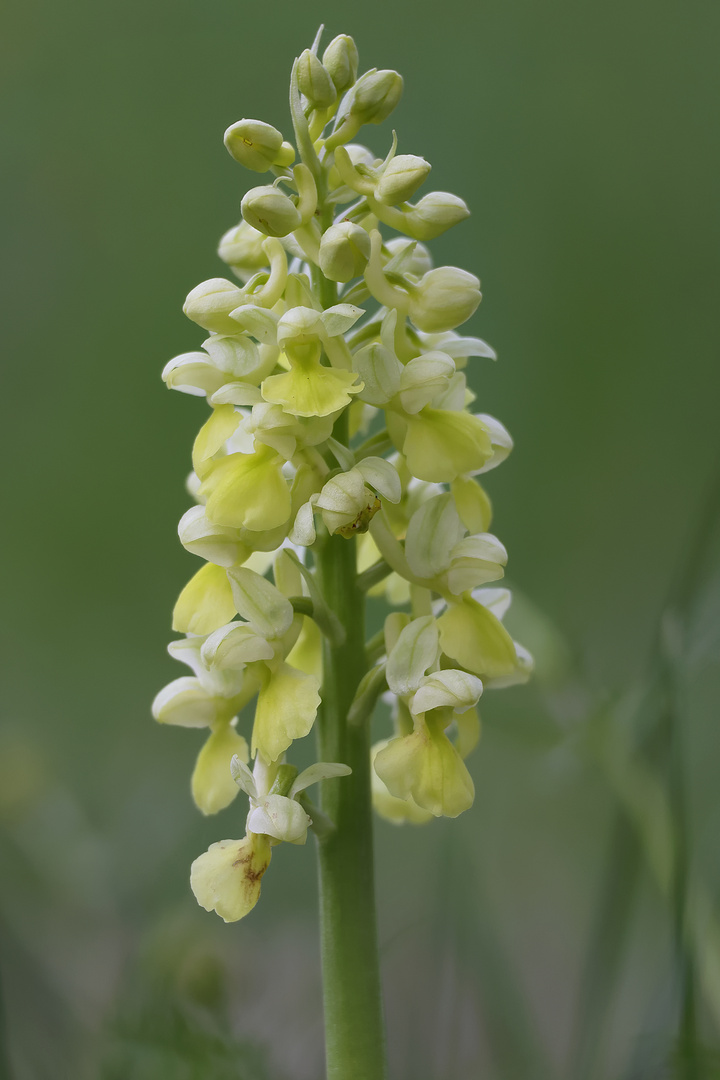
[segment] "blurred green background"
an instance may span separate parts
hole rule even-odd
[[[5,1046],[0,1072],[17,1080],[318,1079],[322,1066],[314,852],[283,846],[250,919],[229,928],[197,907],[188,887],[188,863],[210,843],[242,828],[242,808],[202,821],[189,796],[189,777],[201,734],[155,726],[148,709],[155,691],[182,671],[165,653],[173,599],[196,565],[176,541],[176,522],[189,503],[183,484],[204,403],[166,391],[158,376],[167,358],[200,345],[201,332],[181,316],[184,296],[199,280],[226,273],[214,250],[253,180],[221,146],[224,127],[243,116],[262,118],[289,132],[287,89],[292,58],[312,41],[318,24],[356,36],[362,67],[395,67],[406,79],[405,97],[390,123],[369,132],[368,143],[383,154],[396,126],[400,152],[422,154],[433,163],[432,187],[461,194],[474,212],[468,222],[433,244],[436,261],[463,265],[483,278],[484,302],[468,327],[495,345],[500,362],[474,361],[479,408],[501,418],[516,439],[516,452],[488,482],[519,597],[512,626],[540,655],[535,683],[484,699],[484,741],[472,760],[477,804],[462,818],[415,831],[377,823],[378,898],[393,1080],[597,1080],[714,1075],[720,962],[712,913],[718,888],[720,571],[712,508],[720,455],[718,354],[718,4],[656,0],[516,0],[253,4],[231,0],[8,0],[1,49],[4,240],[4,517],[0,790],[0,954]],[[662,621],[677,574],[675,615]]]

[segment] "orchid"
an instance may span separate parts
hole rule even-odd
[[[249,803],[243,838],[216,842],[192,864],[191,887],[199,903],[228,922],[246,917],[256,904],[273,849],[283,843],[302,845],[311,829],[319,842],[329,1075],[334,1080],[376,1080],[384,1075],[372,885],[370,803],[391,822],[420,825],[469,810],[475,789],[465,761],[479,740],[478,705],[484,689],[524,681],[533,661],[502,625],[510,593],[492,584],[503,578],[509,554],[490,529],[493,508],[477,478],[498,466],[512,449],[512,439],[498,419],[475,409],[466,374],[471,362],[496,359],[487,342],[458,332],[481,302],[480,281],[454,265],[435,267],[426,243],[465,219],[470,212],[460,197],[440,191],[418,195],[432,168],[419,154],[399,153],[396,133],[384,159],[354,140],[365,124],[382,124],[402,97],[403,80],[396,71],[371,69],[358,77],[358,51],[351,37],[339,35],[319,54],[319,38],[294,63],[290,89],[293,141],[264,121],[242,118],[225,132],[225,147],[236,162],[269,178],[242,197],[242,217],[220,239],[219,254],[233,276],[206,279],[188,294],[183,311],[207,336],[198,349],[172,358],[161,375],[169,388],[206,400],[208,411],[193,445],[189,489],[196,502],[179,521],[180,543],[204,563],[183,588],[174,609],[171,654],[194,672],[172,682],[156,696],[152,711],[159,723],[210,729],[190,783],[197,806],[208,815],[224,810],[244,791]],[[391,608],[381,633],[366,644],[364,618],[366,594],[383,597]],[[295,743],[317,729],[319,761],[300,773],[290,760]],[[392,729],[371,747],[370,719],[380,697],[391,705]],[[321,783],[321,807],[309,803],[306,787]]]

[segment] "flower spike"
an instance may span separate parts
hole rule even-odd
[[[478,277],[456,266],[435,266],[426,243],[464,220],[470,211],[459,195],[434,191],[418,196],[432,165],[393,136],[384,159],[361,144],[363,127],[383,123],[400,102],[404,80],[393,69],[360,71],[354,39],[340,34],[321,52],[321,32],[294,62],[289,89],[293,142],[265,121],[243,118],[226,128],[224,143],[233,160],[255,174],[269,174],[241,198],[242,220],[223,233],[218,250],[230,276],[204,280],[186,296],[184,314],[206,332],[198,348],[170,359],[161,374],[168,387],[208,402],[192,451],[191,506],[179,521],[179,538],[187,551],[204,562],[181,591],[173,612],[171,655],[192,670],[159,691],[152,710],[159,723],[208,730],[190,782],[193,799],[206,815],[248,800],[243,839],[215,843],[192,864],[191,885],[199,904],[230,922],[244,917],[255,907],[274,846],[305,843],[309,827],[316,830],[321,856],[354,841],[346,822],[356,819],[352,799],[363,799],[392,823],[420,824],[465,812],[474,800],[474,784],[465,762],[481,733],[477,706],[484,689],[527,680],[533,660],[502,625],[510,594],[499,587],[509,556],[491,529],[492,507],[478,477],[501,464],[512,448],[511,436],[495,417],[472,409],[466,374],[496,354],[482,339],[460,334],[482,301]],[[348,759],[316,762],[301,772],[292,763],[294,742],[310,734],[321,709],[320,756]],[[383,628],[364,648],[365,594],[389,605]],[[392,704],[392,729],[371,748],[368,726],[379,697]],[[322,784],[322,807],[315,810],[305,789]]]

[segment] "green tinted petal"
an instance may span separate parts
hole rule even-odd
[[[452,603],[438,621],[441,647],[444,653],[470,672],[482,678],[492,678],[508,675],[516,670],[517,656],[512,639],[497,618],[486,608],[472,598],[465,598],[457,603]]]
[[[452,482],[457,476],[478,472],[492,455],[492,444],[482,421],[467,413],[428,408],[415,415],[406,417],[407,430],[402,448],[409,469],[417,478],[431,482]]]
[[[230,724],[221,724],[211,734],[198,755],[191,783],[193,799],[200,810],[206,815],[216,813],[230,804],[236,796],[239,789],[232,776],[230,764],[234,754],[246,763],[249,757],[247,742]]]
[[[438,653],[438,630],[434,616],[428,615],[411,621],[401,632],[388,658],[386,673],[388,684],[392,692],[398,695],[404,695],[417,689],[426,671],[435,663]]]
[[[412,516],[408,525],[405,548],[405,553],[409,564],[414,574],[425,579],[432,579],[450,565],[452,550],[462,537],[465,531],[450,492],[433,497],[424,502]]]
[[[200,494],[207,499],[206,514],[210,520],[224,526],[262,532],[275,529],[288,521],[291,511],[291,499],[287,482],[281,471],[282,461],[270,447],[258,446],[253,454],[233,454],[213,462],[200,487]]]
[[[233,434],[241,419],[240,415],[231,404],[223,404],[214,408],[210,417],[200,430],[194,442],[192,454],[193,467],[198,477],[202,480],[207,470],[206,464],[221,448],[227,439]]]
[[[291,371],[284,374],[270,376],[262,382],[261,391],[265,400],[281,405],[289,414],[305,417],[327,416],[344,408],[352,401],[352,395],[360,392],[364,385],[358,382],[355,372],[342,371],[316,364],[310,367],[294,365]]]
[[[423,824],[432,820],[433,816],[430,812],[419,807],[411,797],[402,799],[390,794],[385,784],[380,778],[373,767],[371,773],[372,800],[375,811],[383,818],[392,824],[400,825],[405,824]],[[373,761],[377,753],[387,745],[387,739],[375,745],[371,752],[371,761]]]
[[[248,568],[241,567],[230,569],[227,573],[229,578],[237,611],[251,626],[258,634],[267,639],[274,639],[282,636],[290,628],[294,615],[292,605],[271,582]]]
[[[320,701],[318,678],[295,669],[286,663],[282,663],[269,677],[259,693],[252,736],[252,752],[254,757],[258,751],[266,761],[277,761],[294,740],[304,737],[312,728]]]
[[[175,631],[200,635],[206,635],[231,621],[236,612],[235,604],[225,569],[212,563],[207,563],[190,580],[179,596],[174,609],[172,627]]]
[[[456,817],[472,805],[474,798],[474,784],[460,756],[443,732],[435,733],[428,727],[422,725],[410,735],[392,740],[376,756],[375,769],[391,794],[402,799],[412,797],[417,805],[436,816]]]
[[[489,531],[492,518],[492,509],[490,500],[486,493],[477,481],[469,477],[459,477],[452,482],[451,491],[454,498],[458,512],[463,523],[471,534],[481,533]]]
[[[479,741],[481,728],[479,715],[474,707],[455,717],[457,731],[456,748],[461,757],[465,759],[475,747]]]

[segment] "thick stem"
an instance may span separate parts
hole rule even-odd
[[[332,536],[317,554],[317,572],[327,601],[345,627],[346,641],[340,646],[324,645],[323,699],[319,717],[319,759],[344,762],[352,768],[351,776],[323,783],[322,808],[337,828],[318,843],[320,879],[320,918],[328,1080],[383,1080],[386,1074],[375,908],[370,780],[370,742],[368,725],[350,726],[346,720],[354,694],[367,665],[364,650],[364,597],[357,586],[355,541]]]

